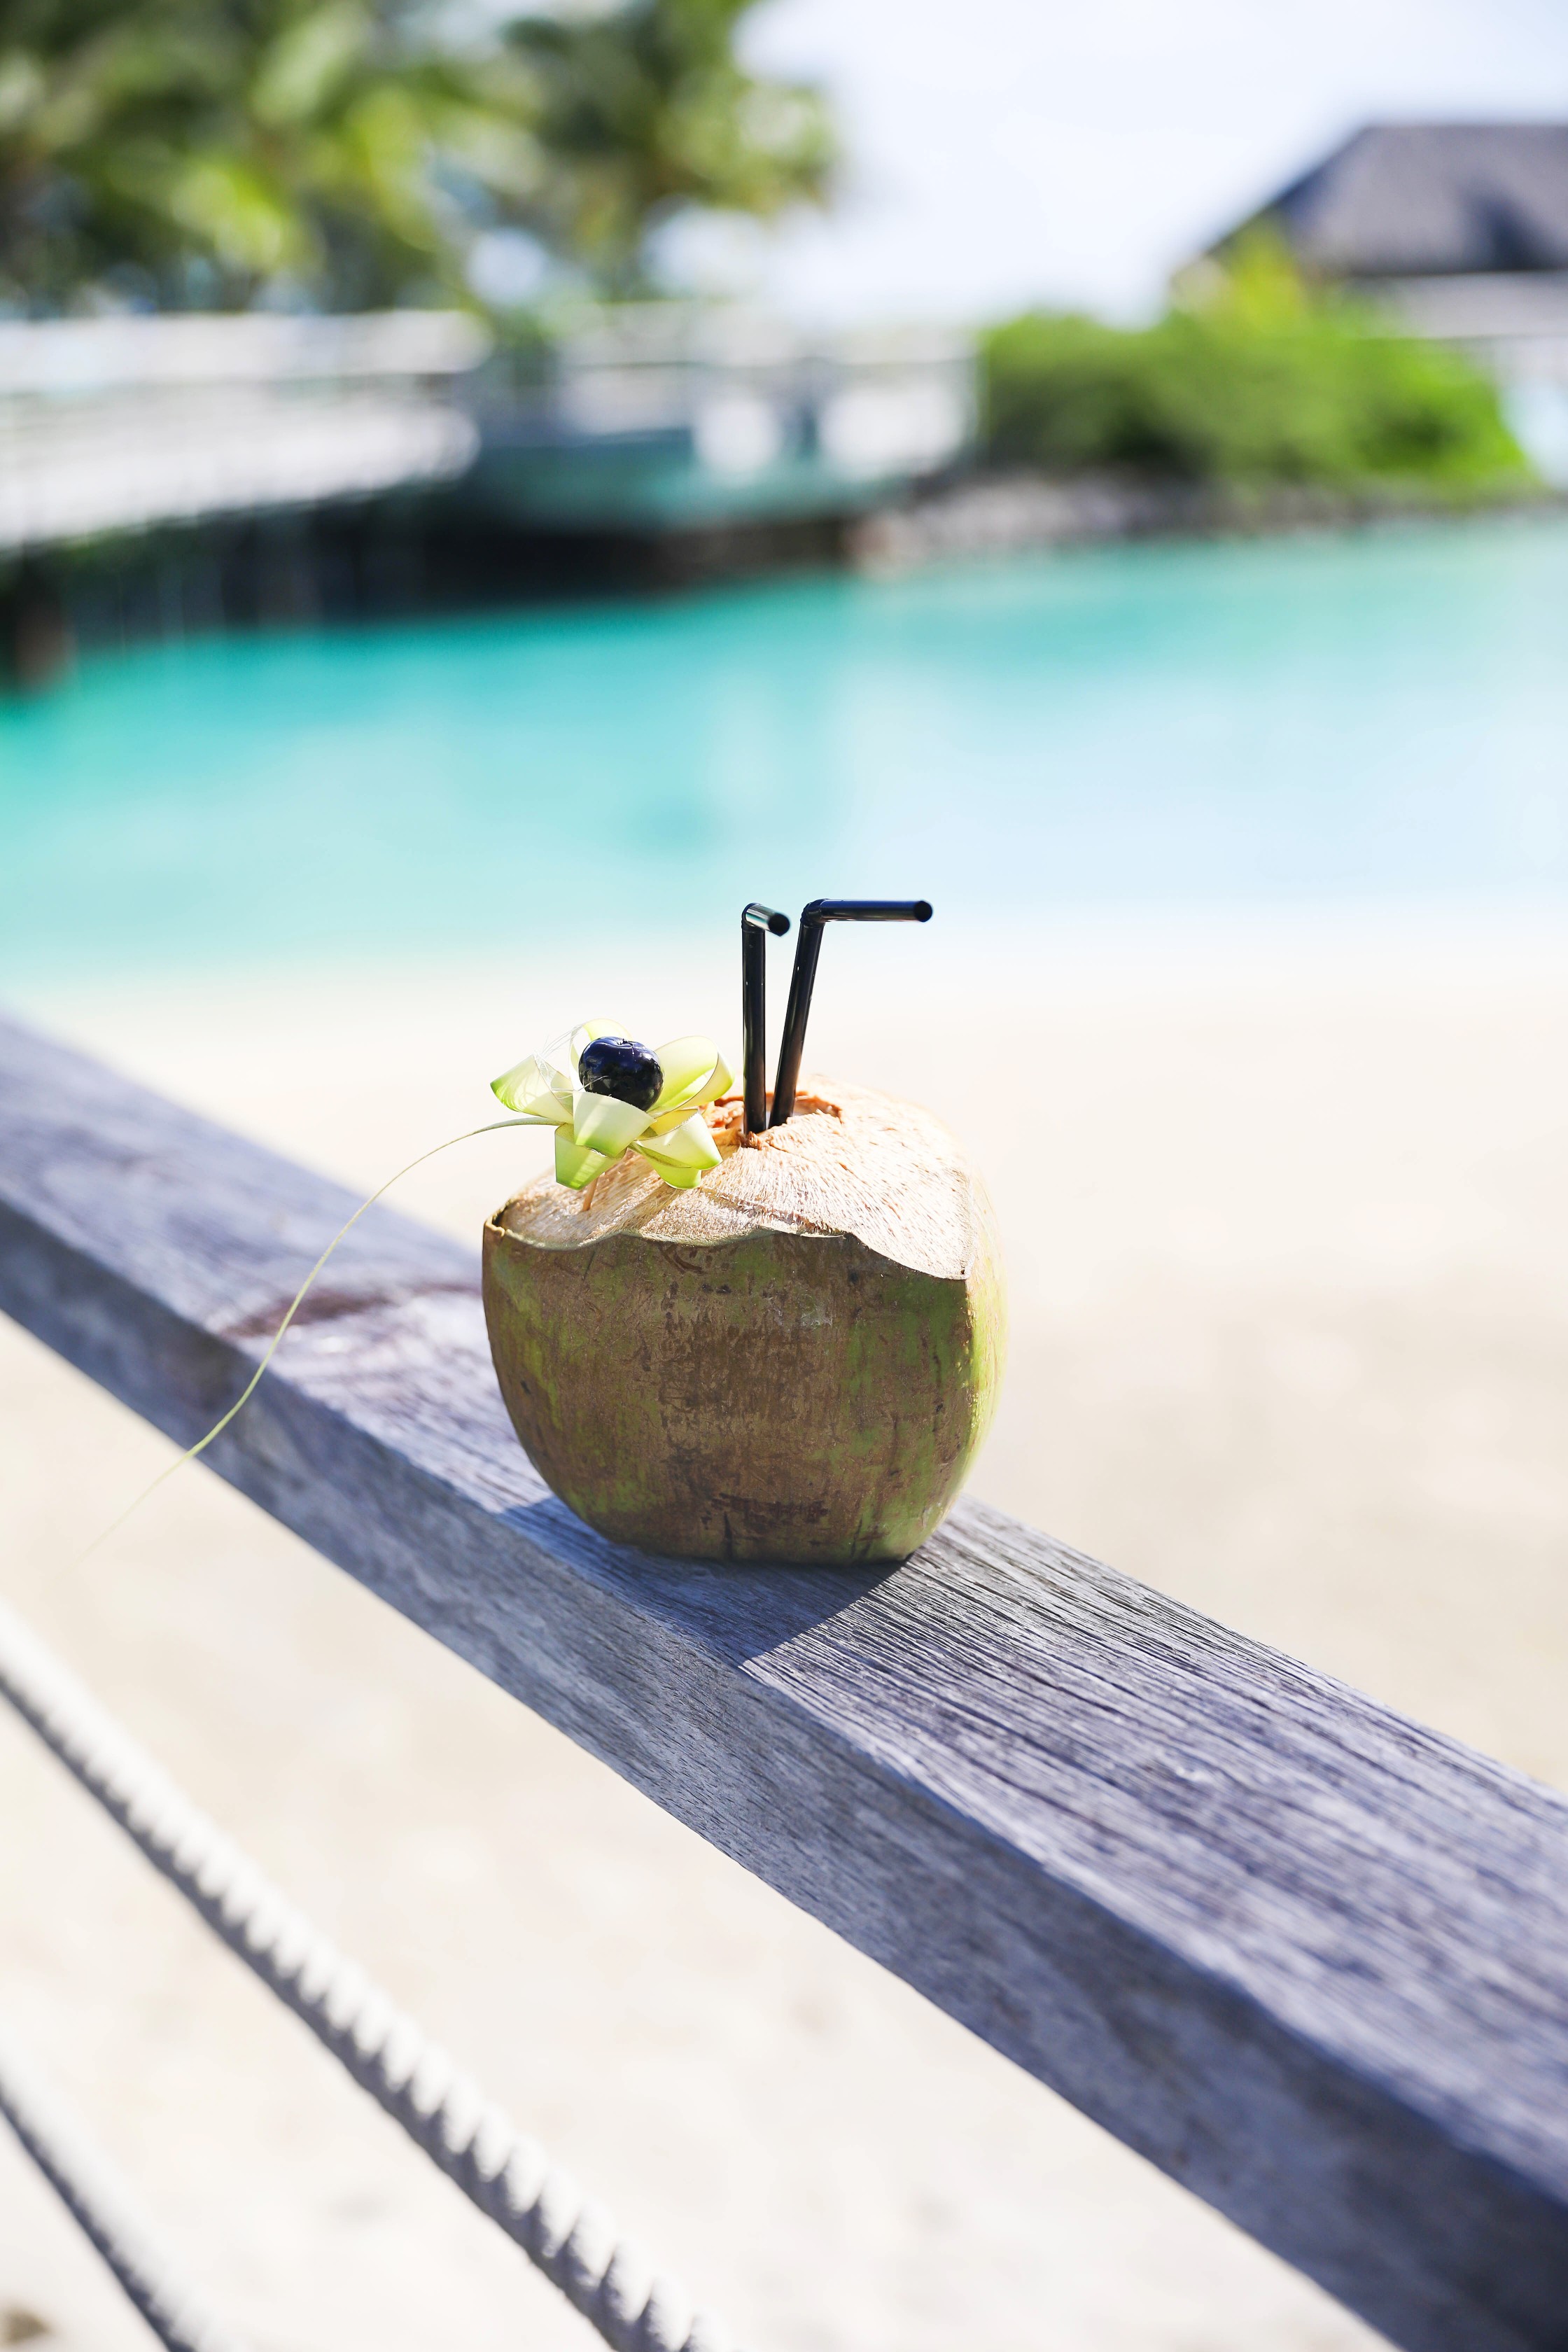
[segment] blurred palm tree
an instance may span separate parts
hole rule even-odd
[[[0,289],[14,305],[56,309],[93,288],[176,304],[241,306],[275,283],[349,307],[450,291],[461,254],[463,209],[476,193],[511,208],[528,203],[542,175],[524,74],[503,58],[477,62],[432,50],[400,7],[365,0],[7,0],[0,56]]]
[[[823,96],[812,87],[752,74],[737,58],[737,34],[754,0],[632,0],[608,10],[531,14],[511,24],[506,37],[510,54],[525,61],[537,85],[539,136],[551,163],[541,211],[548,237],[583,260],[605,287],[623,294],[646,290],[651,237],[670,219],[689,207],[771,218],[796,204],[822,202],[829,189],[837,145]]]
[[[175,307],[242,307],[272,290],[339,309],[461,296],[468,246],[484,226],[522,225],[616,291],[638,284],[649,233],[683,205],[717,205],[766,215],[824,187],[829,148],[821,106],[812,93],[750,76],[734,58],[734,30],[751,0],[640,0],[600,16],[523,19],[499,38],[457,45],[405,0],[5,0],[0,29],[0,304],[33,312],[72,307],[95,295]]]

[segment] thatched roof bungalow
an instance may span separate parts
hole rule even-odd
[[[1216,252],[1249,229],[1267,223],[1281,234],[1305,268],[1322,277],[1373,285],[1394,279],[1568,272],[1568,123],[1515,122],[1371,125],[1358,131],[1319,164],[1283,189],[1223,240]]]
[[[1461,348],[1503,385],[1512,425],[1547,478],[1568,484],[1568,122],[1505,122],[1368,125],[1264,204],[1211,247],[1203,262],[1219,261],[1248,233],[1268,227],[1282,237],[1308,276],[1352,287],[1388,308],[1405,329]]]

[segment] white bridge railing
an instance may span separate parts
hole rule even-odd
[[[705,1567],[639,1556],[598,1539],[540,1486],[503,1417],[485,1343],[474,1254],[383,1208],[358,1225],[247,1410],[209,1453],[211,1465],[324,1554],[678,1816],[1074,2103],[1412,2352],[1563,2352],[1568,2335],[1568,1801],[991,1510],[968,1504],[902,1569],[857,1572]],[[310,1259],[353,1206],[339,1188],[18,1030],[0,1026],[0,1307],[184,1444],[195,1441],[237,1393]],[[662,2342],[608,2270],[575,2297],[612,2342]],[[175,1839],[219,1932],[230,1912]]]
[[[478,320],[462,314],[409,311],[333,318],[254,315],[136,317],[0,323],[0,555],[31,552],[119,532],[300,507],[448,478],[463,472],[478,450],[478,431],[447,390],[484,359],[490,340]]]

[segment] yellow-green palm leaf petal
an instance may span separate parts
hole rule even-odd
[[[656,1054],[664,1080],[653,1108],[657,1116],[684,1104],[689,1108],[699,1099],[699,1091],[723,1064],[714,1041],[700,1034],[679,1037],[660,1046]]]
[[[563,1128],[556,1130],[554,1152],[556,1181],[573,1189],[582,1189],[612,1162],[605,1155],[577,1144],[566,1129]]]
[[[721,1163],[721,1154],[700,1111],[691,1113],[679,1127],[662,1136],[646,1135],[635,1147],[667,1183],[679,1189],[690,1189],[706,1171]]]
[[[732,1073],[721,1053],[716,1057],[712,1072],[701,1087],[690,1099],[694,1107],[701,1108],[729,1092],[733,1082]]]
[[[573,1098],[573,1135],[575,1142],[612,1158],[617,1157],[647,1130],[650,1114],[637,1106],[613,1097],[577,1089]]]
[[[656,1135],[667,1133],[685,1122],[693,1110],[700,1109],[728,1091],[731,1082],[731,1074],[721,1057],[708,1081],[696,1094],[684,1097],[662,1113],[655,1112],[650,1131]]]
[[[505,1107],[525,1118],[558,1126],[571,1121],[572,1105],[569,1092],[564,1092],[562,1076],[538,1055],[530,1055],[492,1082],[491,1090]]]

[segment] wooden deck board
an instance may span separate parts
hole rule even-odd
[[[1411,2352],[1563,2352],[1568,2346],[1568,1801],[993,1511],[966,1504],[916,1559],[891,1573],[724,1569],[653,1559],[602,1542],[541,1488],[504,1420],[485,1348],[474,1252],[378,1207],[346,1243],[252,1403],[206,1459],[268,1511],[667,1808],[1305,2271]],[[354,1203],[342,1190],[24,1031],[0,1026],[0,1307],[176,1439],[193,1441],[236,1394],[307,1265]]]

